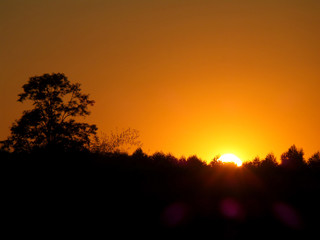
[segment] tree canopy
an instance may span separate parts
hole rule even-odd
[[[36,148],[51,147],[60,147],[66,149],[80,149],[87,148],[90,143],[90,136],[95,135],[97,130],[96,125],[92,125],[85,123],[80,123],[75,120],[76,117],[83,117],[90,114],[88,107],[94,105],[94,101],[89,99],[89,95],[82,93],[79,83],[71,83],[63,73],[54,73],[31,77],[27,83],[23,85],[23,91],[19,96],[18,102],[32,101],[33,109],[24,111],[22,117],[13,124],[11,128],[11,136],[6,140],[1,142],[4,149],[11,150],[18,152],[30,151]]]
[[[299,149],[294,145],[292,145],[288,150],[288,151],[282,154],[281,157],[281,164],[285,167],[292,169],[298,168],[303,166],[305,164],[304,157],[303,158],[304,154],[303,149]]]

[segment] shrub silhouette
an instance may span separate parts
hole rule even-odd
[[[135,129],[128,128],[120,132],[113,132],[109,135],[103,133],[99,136],[95,135],[92,141],[91,142],[90,151],[91,151],[102,154],[112,153],[119,152],[127,152],[129,151],[131,147],[141,148],[142,145],[140,140],[139,139],[139,131]]]

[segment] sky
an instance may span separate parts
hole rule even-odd
[[[158,151],[172,154],[178,157],[195,155],[207,161],[219,154],[232,153],[244,160],[250,160],[257,156],[264,157],[272,151],[277,158],[293,144],[304,149],[306,159],[320,149],[320,95],[320,1],[316,0],[179,0],[0,0],[0,139],[5,139],[10,133],[10,126],[29,107],[16,101],[22,86],[33,76],[56,72],[64,73],[70,81],[81,83],[83,92],[88,93],[96,103],[91,109],[91,115],[82,121],[98,124],[99,132],[108,133],[117,129],[133,128],[139,130],[144,152],[151,154]]]

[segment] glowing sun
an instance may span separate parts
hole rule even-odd
[[[239,168],[242,164],[242,161],[236,156],[233,154],[227,153],[229,154],[224,154],[217,160],[220,161],[224,163],[232,163],[236,164]]]

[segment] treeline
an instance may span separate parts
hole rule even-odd
[[[280,158],[280,161],[277,161],[277,160],[273,153],[269,153],[264,159],[259,159],[261,158],[257,157],[251,161],[243,163],[245,167],[254,168],[269,168],[280,167],[289,169],[294,170],[300,170],[305,167],[318,168],[320,165],[320,153],[319,151],[315,153],[307,160],[304,157],[304,153],[303,149],[299,149],[294,145],[292,145],[288,150],[288,151],[283,153]]]
[[[156,238],[160,236],[165,237],[174,235],[183,236],[198,236],[211,234],[216,237],[231,239],[242,237],[255,238],[262,235],[267,238],[318,236],[318,217],[320,213],[320,170],[318,158],[313,156],[309,161],[305,161],[301,150],[293,146],[282,155],[279,163],[271,153],[261,160],[257,158],[240,167],[230,164],[223,164],[215,159],[208,164],[195,156],[179,159],[170,154],[156,153],[148,156],[140,148],[131,155],[119,152],[111,153],[104,153],[85,151],[55,151],[43,149],[27,153],[17,153],[1,152],[1,168],[3,179],[3,208],[7,228],[20,229],[26,234],[58,235],[64,233],[92,236],[97,233],[106,237],[116,233],[118,237],[126,235]]]
[[[92,156],[106,159],[115,158],[119,156],[125,156],[133,159],[138,157],[147,161],[139,160],[144,163],[151,163],[156,166],[163,165],[170,165],[184,167],[189,166],[206,167],[213,168],[221,166],[237,167],[233,162],[223,163],[218,160],[220,156],[218,155],[213,158],[210,162],[206,162],[194,155],[188,158],[184,157],[178,158],[171,154],[166,154],[162,152],[157,152],[151,155],[147,155],[140,147],[130,156],[126,151],[121,151],[119,147],[108,146],[112,144],[114,145],[120,141],[124,142],[129,140],[125,138],[123,139],[117,136],[112,136],[114,139],[105,142],[93,145],[91,148],[79,150],[72,148],[71,149],[61,148],[59,145],[54,147],[35,148],[31,151],[19,152],[10,152],[0,148],[0,158],[3,160],[17,160],[25,157],[28,158],[36,156],[51,154],[67,154],[82,153]],[[281,155],[279,161],[277,160],[276,156],[272,153],[267,154],[265,158],[257,157],[250,161],[244,161],[242,167],[246,168],[255,169],[261,168],[262,169],[274,168],[278,167],[280,168],[300,171],[303,168],[320,168],[320,151],[314,153],[311,157],[306,160],[304,157],[304,153],[303,149],[299,149],[293,144],[288,150]],[[132,132],[137,135],[137,131],[130,128],[119,134],[127,133],[131,138]],[[136,136],[134,141],[137,141]],[[134,143],[129,145],[134,146]]]

